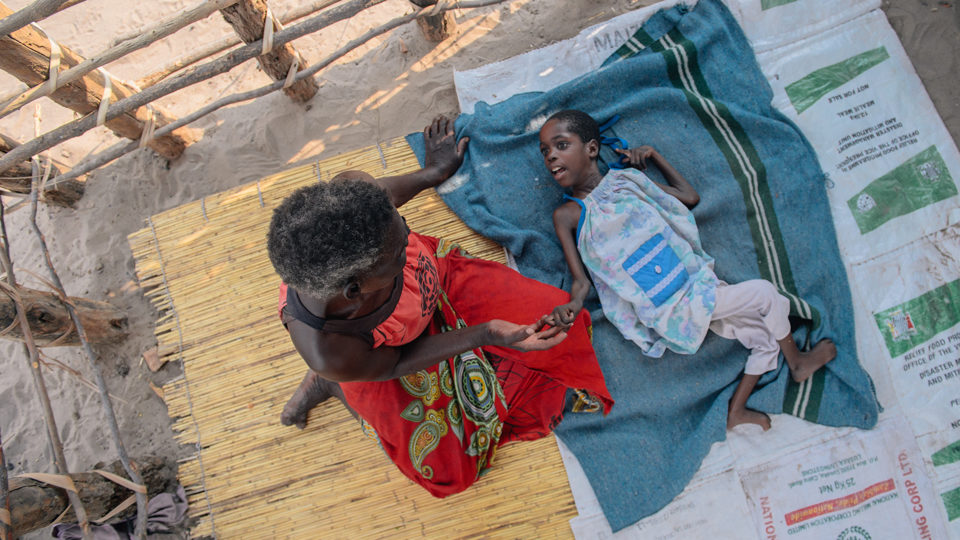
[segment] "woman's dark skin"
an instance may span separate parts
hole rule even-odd
[[[288,329],[295,347],[310,368],[297,391],[284,408],[281,419],[284,424],[296,424],[303,429],[309,409],[333,395],[343,400],[338,382],[390,380],[428,368],[454,355],[483,346],[503,346],[522,351],[546,350],[562,342],[567,335],[561,328],[548,328],[546,314],[537,321],[524,325],[501,320],[495,320],[439,334],[423,335],[400,347],[382,346],[372,349],[368,343],[354,336],[319,331],[297,320],[288,321]],[[333,319],[353,319],[372,313],[389,299],[396,276],[401,273],[405,264],[408,229],[399,214],[395,212],[393,222],[385,238],[381,257],[367,273],[352,277],[340,293],[331,297],[321,298],[299,293],[303,306],[316,316]],[[424,169],[406,175],[376,179],[357,170],[348,175],[357,180],[371,182],[385,189],[395,207],[401,206],[421,191],[438,185],[455,173],[462,161],[468,138],[456,142],[452,121],[439,117],[423,130],[426,153]]]

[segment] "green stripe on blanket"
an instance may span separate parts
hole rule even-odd
[[[628,43],[615,52],[618,60],[629,58],[648,48],[661,54],[665,58],[669,78],[673,86],[684,91],[688,102],[725,157],[735,178],[740,186],[747,209],[747,218],[757,250],[759,270],[762,278],[772,282],[791,303],[791,315],[811,322],[814,329],[820,326],[820,314],[798,295],[784,243],[774,209],[767,179],[766,169],[750,139],[725,105],[714,99],[698,64],[696,46],[675,27],[656,42],[641,28]],[[821,369],[818,377],[812,377],[801,385],[791,380],[784,400],[783,412],[816,422],[823,390],[824,376]]]

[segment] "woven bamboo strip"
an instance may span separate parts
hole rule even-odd
[[[281,538],[298,536],[332,538],[435,537],[570,537],[568,520],[577,515],[553,438],[502,448],[492,471],[466,492],[440,500],[408,481],[358,429],[356,423],[339,403],[326,403],[313,411],[306,431],[280,425],[278,417],[285,402],[301,378],[305,368],[276,317],[276,277],[265,254],[265,236],[271,212],[292,190],[348,169],[359,169],[378,176],[400,174],[418,167],[407,143],[399,139],[303,166],[153,216],[149,226],[129,236],[140,282],[160,314],[156,332],[162,357],[184,361],[184,377],[163,387],[177,441],[194,446],[202,442],[202,461],[193,457],[180,465],[181,481],[187,489],[191,514],[199,519],[192,531],[194,538],[215,533],[221,538]],[[504,261],[500,246],[468,230],[430,189],[403,207],[402,212],[414,230],[456,241],[473,255]]]

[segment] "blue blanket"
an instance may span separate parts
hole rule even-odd
[[[870,378],[857,362],[851,296],[839,253],[824,185],[824,176],[814,152],[796,126],[771,107],[772,93],[739,26],[719,0],[702,0],[690,11],[681,6],[657,13],[599,69],[547,92],[522,94],[496,105],[478,104],[473,115],[461,115],[456,123],[457,135],[472,137],[456,189],[440,189],[443,199],[471,228],[503,244],[514,254],[521,273],[568,290],[570,277],[552,226],[551,213],[561,203],[562,191],[548,174],[538,151],[538,129],[547,115],[570,107],[588,112],[601,123],[620,114],[620,118],[605,135],[622,137],[633,146],[652,145],[694,185],[702,197],[694,212],[706,251],[715,257],[718,277],[732,283],[760,277],[772,281],[791,301],[795,340],[803,347],[829,336],[838,346],[838,357],[803,384],[793,383],[785,365],[763,377],[747,406],[767,412],[792,414],[825,425],[870,428],[877,422],[878,406]],[[743,369],[748,352],[737,343],[710,333],[698,353],[686,357],[668,352],[660,359],[647,358],[604,319],[594,292],[587,305],[594,319],[594,345],[616,405],[608,417],[568,414],[556,431],[581,462],[612,528],[616,531],[662,508],[683,490],[714,442],[724,440],[727,405]],[[407,138],[418,153],[422,152],[422,135]],[[601,150],[601,162],[616,159],[611,150]]]

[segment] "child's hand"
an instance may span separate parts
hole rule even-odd
[[[572,301],[565,304],[555,307],[549,317],[548,323],[556,327],[566,330],[570,328],[575,320],[579,312],[582,308],[581,302]]]
[[[537,321],[528,325],[521,325],[501,320],[492,320],[485,323],[487,328],[488,342],[492,345],[502,346],[525,352],[529,351],[544,350],[551,348],[566,339],[567,335],[563,329],[549,324],[549,315],[544,315]]]
[[[647,168],[646,160],[655,157],[657,154],[656,150],[651,147],[646,145],[635,148],[625,149],[613,149],[618,153],[622,155],[620,162],[625,165],[629,165],[642,171]]]

